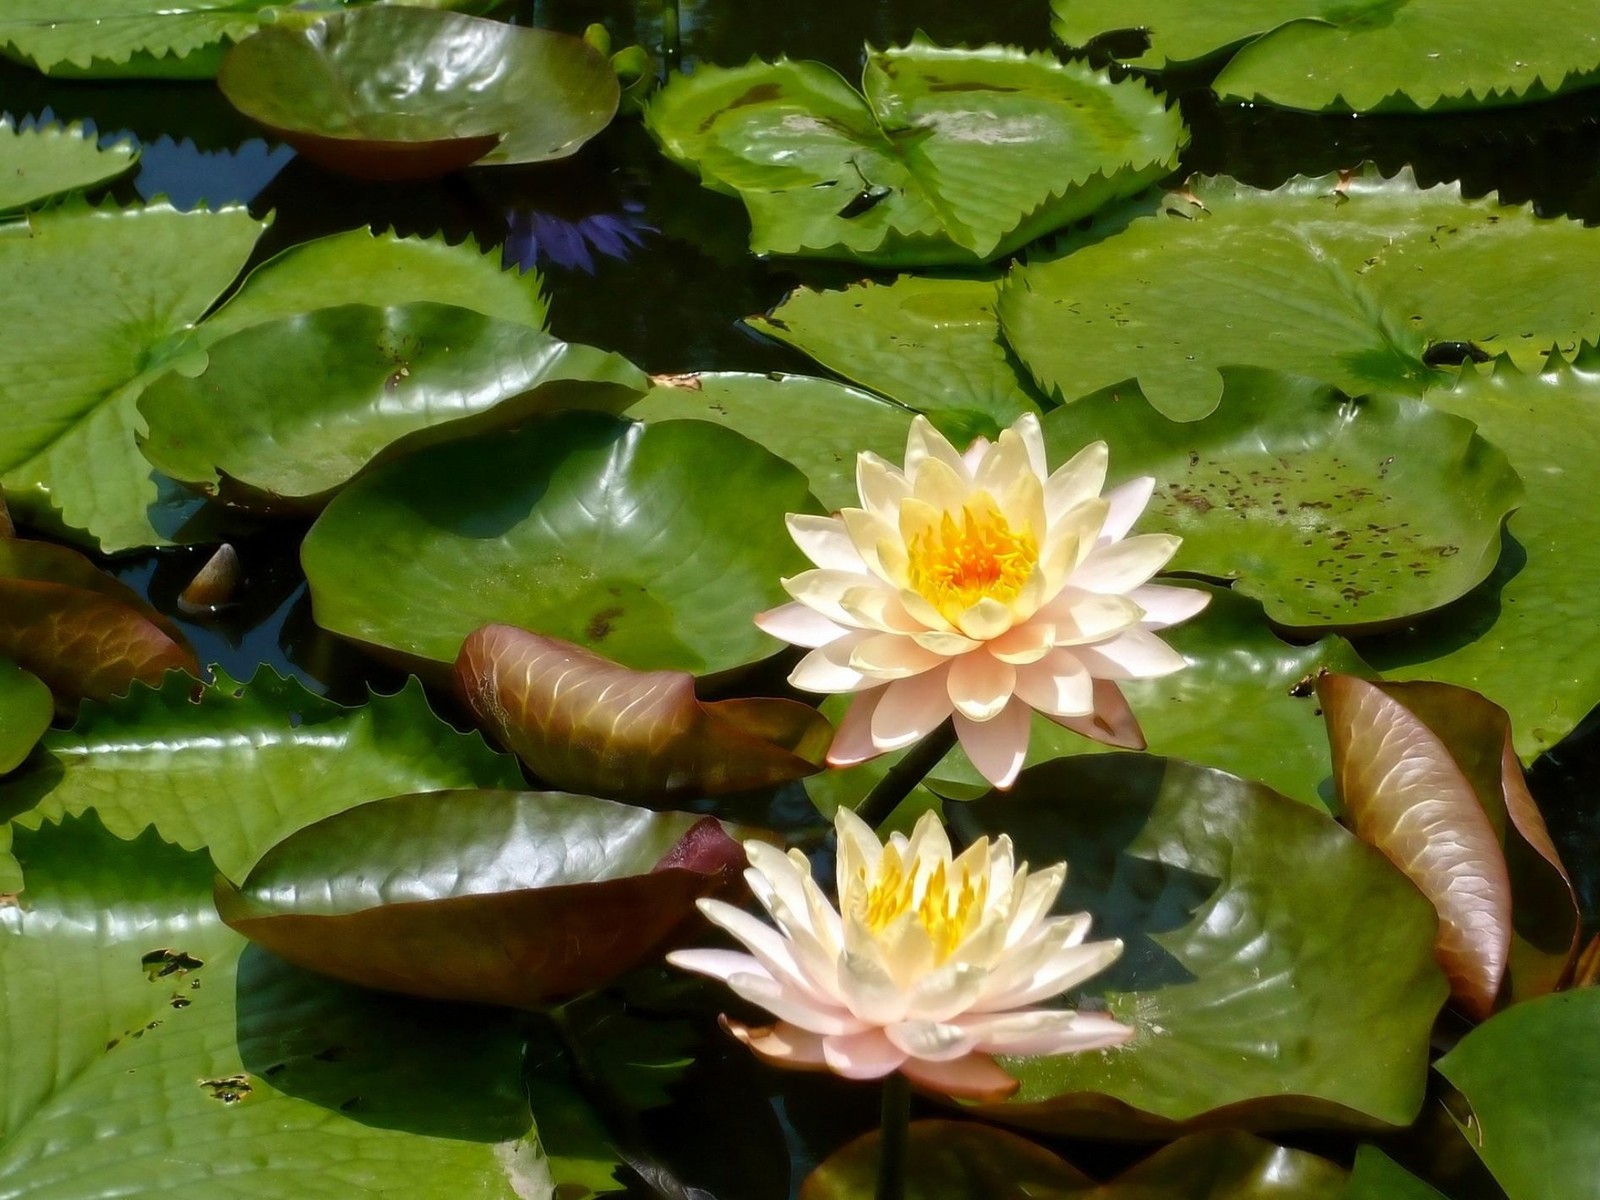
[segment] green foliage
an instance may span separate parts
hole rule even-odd
[[[81,125],[42,125],[20,130],[9,117],[0,118],[0,213],[35,206],[53,197],[102,184],[130,170],[139,159],[139,149],[126,139],[99,148],[93,135],[85,132]]]
[[[51,692],[39,679],[11,662],[0,659],[0,775],[13,770],[23,761],[51,723],[54,707]]]

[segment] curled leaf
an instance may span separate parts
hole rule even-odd
[[[487,625],[466,638],[454,668],[458,689],[480,723],[542,778],[564,789],[627,798],[720,793],[765,787],[817,773],[832,736],[832,725],[814,708],[793,700],[770,698],[736,699],[704,703],[694,695],[694,677],[685,671],[635,671],[567,642],[504,625]]]

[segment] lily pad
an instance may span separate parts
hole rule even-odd
[[[434,715],[415,680],[394,696],[375,696],[365,705],[349,709],[317,696],[264,668],[243,687],[222,676],[201,690],[191,681],[174,678],[159,690],[141,688],[107,705],[85,704],[73,729],[51,731],[29,766],[0,784],[0,819],[21,830],[93,810],[114,835],[131,840],[148,827],[186,850],[207,849],[220,871],[242,876],[266,849],[296,829],[360,803],[398,793],[427,789],[520,786],[521,775],[513,758],[491,752],[479,736],[461,734]],[[0,854],[0,892],[14,892],[21,884],[14,861]],[[0,826],[0,847],[10,834]]]
[[[0,213],[29,207],[65,193],[87,189],[115,178],[131,169],[139,157],[139,148],[126,138],[102,147],[92,133],[86,133],[81,125],[41,125],[19,130],[8,116],[0,119]]]
[[[694,902],[736,878],[745,854],[715,820],[681,813],[659,813],[605,800],[561,793],[478,791],[399,796],[362,805],[301,830],[270,850],[238,887],[218,877],[217,906],[227,924],[292,963],[359,985],[427,997],[533,1008],[603,986],[650,955],[695,912]]]
[[[836,292],[797,288],[772,313],[747,319],[748,325],[805,353],[830,370],[927,415],[943,428],[948,424],[979,425],[971,432],[991,437],[1025,412],[1039,413],[1039,406],[999,335],[994,309],[999,294],[995,280],[904,276],[889,284],[861,283]]]
[[[646,376],[620,356],[559,340],[527,324],[498,320],[467,309],[431,303],[387,307],[345,305],[251,326],[209,346],[205,368],[197,374],[173,371],[146,388],[138,407],[150,428],[141,448],[157,469],[180,481],[214,493],[221,473],[228,498],[246,507],[315,509],[363,469],[428,444],[520,422],[540,412],[572,407],[621,408],[650,386]]]
[[[742,198],[752,221],[751,249],[758,254],[812,255],[896,266],[988,262],[1121,196],[1129,195],[1171,170],[1185,135],[1180,115],[1136,80],[1117,83],[1083,65],[1005,47],[948,49],[919,38],[908,46],[869,53],[860,94],[822,64],[784,59],[729,69],[707,67],[671,81],[646,109],[646,124],[670,158],[699,173],[704,185]]]
[[[307,27],[268,25],[236,45],[222,65],[217,84],[235,106],[324,168],[363,178],[393,180],[428,178],[481,160],[499,163],[541,162],[570,156],[612,120],[620,98],[619,82],[606,57],[577,37],[444,11],[394,5],[375,5],[335,14]]]
[[[50,691],[37,677],[8,661],[0,659],[0,775],[9,772],[21,764],[50,725],[54,712],[54,703]]]
[[[951,823],[965,838],[1007,831],[1026,862],[1070,864],[1059,910],[1091,912],[1095,936],[1123,938],[1123,957],[1089,986],[1137,1035],[1123,1047],[1066,1056],[1001,1060],[1023,1085],[1013,1101],[978,1109],[986,1117],[1057,1132],[1153,1135],[1216,1123],[1259,1130],[1315,1124],[1366,1127],[1409,1124],[1417,1115],[1424,1096],[1431,1029],[1449,989],[1432,956],[1436,920],[1430,904],[1378,854],[1321,813],[1237,777],[1171,760],[1123,754],[1062,760],[1025,771],[1010,795],[952,808]]]
[[[657,386],[628,410],[628,416],[650,423],[679,418],[706,421],[732,429],[794,465],[807,476],[812,493],[830,510],[860,504],[855,477],[857,454],[870,450],[896,462],[902,457],[913,414],[910,410],[832,381],[795,375],[719,372],[656,378]]]
[[[694,677],[684,672],[635,672],[569,643],[502,625],[491,625],[468,636],[455,665],[456,689],[482,726],[514,752],[543,780],[566,790],[615,798],[644,800],[685,795],[699,796],[769,787],[818,772],[835,730],[813,707],[792,699],[763,697],[700,702],[694,694]]]
[[[1197,617],[1160,633],[1186,660],[1186,668],[1157,679],[1118,683],[1140,724],[1152,753],[1221,769],[1260,782],[1304,804],[1325,809],[1324,792],[1331,768],[1327,737],[1312,689],[1318,673],[1325,670],[1365,675],[1371,671],[1345,639],[1334,634],[1311,643],[1288,643],[1272,632],[1258,603],[1224,588],[1196,584],[1212,593],[1207,608]],[[1057,758],[1104,753],[1106,748],[1036,714],[1033,718],[1027,763],[1034,766]],[[953,798],[970,799],[985,794],[990,788],[958,747],[930,774],[930,786]]]
[[[1358,1147],[1347,1190],[1341,1200],[1446,1200],[1440,1193],[1396,1164],[1381,1151],[1368,1143]]]
[[[1439,111],[1520,103],[1595,83],[1600,69],[1600,41],[1587,0],[1532,0],[1513,9],[1491,0],[1267,0],[1249,5],[1196,6],[1183,0],[1054,0],[1056,34],[1074,47],[1113,30],[1148,29],[1149,47],[1132,61],[1137,66],[1159,68],[1209,59],[1241,46],[1212,84],[1223,99],[1258,101],[1310,111]]]
[[[0,19],[0,53],[49,74],[75,78],[131,78],[210,79],[216,72],[227,46],[256,30],[266,5],[257,0],[79,0],[67,11],[52,0],[11,0]]]
[[[1202,420],[1177,424],[1154,410],[1136,392],[1095,398],[1054,411],[1043,422],[1053,461],[1064,461],[1089,441],[1105,440],[1116,479],[1151,476],[1159,482],[1139,528],[1180,535],[1184,543],[1168,569],[1236,581],[1235,590],[1263,601],[1269,619],[1286,628],[1361,630],[1440,608],[1488,578],[1500,555],[1502,521],[1523,500],[1522,484],[1503,452],[1475,433],[1472,424],[1411,398],[1383,395],[1350,396],[1314,380],[1264,370],[1225,371],[1221,406]]]
[[[1526,484],[1527,498],[1508,522],[1505,547],[1491,578],[1454,606],[1404,632],[1368,643],[1371,659],[1388,677],[1443,681],[1479,691],[1510,714],[1517,752],[1527,762],[1569,733],[1600,700],[1600,627],[1592,619],[1594,597],[1600,593],[1600,555],[1587,518],[1593,503],[1590,476],[1600,453],[1600,356],[1587,348],[1574,364],[1554,356],[1542,372],[1522,372],[1501,361],[1492,370],[1466,369],[1456,387],[1430,393],[1429,404],[1476,422],[1481,433],[1502,448]]]
[[[1591,1068],[1600,1057],[1600,988],[1588,988],[1547,996],[1506,1010],[1470,1033],[1438,1062],[1438,1069],[1464,1096],[1473,1118],[1465,1134],[1511,1200],[1564,1200],[1593,1190],[1593,1181],[1600,1176],[1600,1143],[1593,1134],[1600,1121],[1600,1075]]]
[[[1464,201],[1456,184],[1418,189],[1407,172],[1387,180],[1368,168],[1345,177],[1297,178],[1275,191],[1259,191],[1226,178],[1193,178],[1184,192],[1137,200],[1101,215],[1087,231],[1063,237],[1055,254],[1014,272],[1002,291],[999,312],[1005,337],[1045,391],[1066,402],[1134,379],[1154,407],[1177,420],[1194,420],[1212,411],[1221,396],[1221,365],[1275,367],[1325,380],[1353,394],[1385,390],[1416,394],[1452,378],[1425,361],[1441,352],[1508,351],[1522,364],[1536,364],[1553,343],[1568,347],[1600,332],[1600,304],[1591,282],[1600,271],[1600,242],[1577,221],[1540,219],[1532,210],[1487,199]]]
[[[529,423],[515,431],[434,446],[368,473],[331,501],[301,548],[318,624],[329,631],[423,662],[453,664],[466,636],[485,624],[509,624],[582,645],[632,668],[715,672],[745,665],[771,654],[776,647],[751,622],[752,614],[784,600],[779,579],[804,565],[782,532],[785,513],[817,511],[799,471],[740,435],[701,421],[669,421],[648,425],[592,413],[561,413]]]

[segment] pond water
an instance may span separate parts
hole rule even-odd
[[[758,261],[748,253],[744,211],[663,159],[636,120],[621,119],[573,159],[549,166],[468,172],[426,184],[374,185],[336,178],[262,138],[207,84],[63,84],[0,62],[0,109],[15,118],[86,120],[104,135],[131,133],[144,147],[138,171],[114,188],[121,200],[169,195],[179,207],[237,202],[275,218],[255,260],[317,235],[368,225],[409,234],[445,233],[503,249],[506,260],[544,273],[555,334],[621,352],[652,373],[721,370],[818,372],[810,359],[745,329],[739,318],[768,309],[799,283],[836,287],[864,274],[850,266]],[[1193,134],[1179,173],[1225,173],[1262,188],[1372,160],[1387,174],[1409,164],[1423,185],[1460,179],[1468,197],[1498,192],[1508,202],[1532,201],[1538,212],[1600,222],[1600,91],[1499,113],[1421,118],[1316,117],[1220,104],[1194,79],[1178,98]],[[683,1094],[695,1099],[649,1115],[646,1132],[687,1181],[720,1198],[781,1195],[846,1136],[873,1124],[873,1096],[788,1078],[782,1098],[769,1095],[763,1076],[732,1043],[706,1043]],[[864,44],[895,45],[920,29],[942,44],[1003,42],[1041,50],[1051,46],[1045,4],[959,0],[813,0],[805,4],[688,0],[681,16],[683,61],[735,65],[755,55],[818,59],[855,78]],[[247,575],[241,606],[205,624],[179,619],[201,656],[242,680],[266,662],[341,700],[359,700],[369,685],[390,691],[400,678],[315,626],[296,554],[304,526],[263,530],[237,541]],[[1592,719],[1534,767],[1530,779],[1581,893],[1588,936],[1600,913],[1600,810],[1590,802],[1600,770],[1600,725]],[[532,0],[513,9],[519,21],[578,33],[591,22],[605,22],[617,46],[658,41],[660,25],[653,6],[617,0]],[[169,614],[205,552],[185,550],[118,559],[110,567]],[[1434,1159],[1441,1175],[1457,1174],[1466,1195],[1496,1193],[1448,1130],[1425,1127],[1407,1133],[1411,1159]],[[1073,1159],[1118,1158],[1117,1152],[1073,1146]],[[1301,1142],[1335,1155],[1348,1152],[1335,1138]]]

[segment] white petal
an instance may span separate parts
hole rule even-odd
[[[952,469],[959,478],[970,483],[970,477],[961,456],[924,416],[918,415],[913,420],[908,436],[905,458],[905,474],[915,484],[919,482],[920,471],[930,461],[940,462]]]
[[[988,1055],[975,1053],[947,1062],[934,1062],[908,1059],[901,1068],[902,1073],[916,1085],[944,1095],[986,1102],[997,1102],[1015,1093],[1020,1085],[1019,1081],[1006,1073]]]
[[[979,436],[974,438],[962,455],[963,462],[969,472],[975,476],[984,459],[990,451],[992,444],[986,437]]]
[[[949,698],[958,713],[975,722],[985,722],[996,719],[1011,699],[1017,678],[1016,668],[995,658],[981,649],[951,660],[947,688]]]
[[[842,912],[858,876],[871,876],[876,872],[883,853],[882,845],[873,829],[852,810],[841,806],[834,814],[836,845],[836,892]]]
[[[1113,638],[1074,650],[1090,673],[1097,678],[1115,680],[1154,678],[1170,674],[1187,666],[1187,660],[1154,634],[1137,627],[1124,631]]]
[[[1036,614],[1035,620],[1055,625],[1055,641],[1057,646],[1075,646],[1104,640],[1122,631],[1136,627],[1143,617],[1143,611],[1132,601],[1120,595],[1102,595],[1069,587]]]
[[[1108,449],[1105,442],[1094,442],[1083,448],[1069,461],[1048,477],[1045,487],[1045,501],[1048,521],[1053,526],[1072,509],[1081,504],[1099,497],[1104,484],[1108,462]]]
[[[1168,563],[1181,545],[1181,538],[1167,534],[1143,534],[1095,548],[1081,560],[1071,579],[1073,585],[1095,593],[1122,595],[1145,583]]]
[[[910,1057],[925,1061],[940,1062],[964,1057],[977,1048],[977,1038],[959,1025],[929,1021],[906,1021],[885,1027],[884,1034],[891,1043]]]
[[[960,512],[971,493],[971,485],[964,467],[958,459],[954,466],[940,459],[927,459],[911,477],[913,482],[912,500],[920,502],[941,516]],[[899,528],[909,546],[913,536],[913,530],[903,519]],[[902,505],[902,516],[907,512],[909,505]],[[926,520],[919,517],[919,524]]]
[[[1010,986],[986,990],[983,998],[971,1005],[971,1011],[980,1013],[1010,1010],[1053,998],[1077,986],[1102,971],[1120,956],[1122,949],[1121,941],[1113,940],[1076,945],[1060,949],[1026,978],[1014,981]]]
[[[829,1069],[845,1078],[856,1079],[877,1079],[897,1070],[906,1059],[904,1052],[893,1046],[878,1028],[851,1035],[825,1038],[823,1045],[824,1060]]]
[[[1110,507],[1100,532],[1100,538],[1103,544],[1119,541],[1126,536],[1146,507],[1153,492],[1155,481],[1152,477],[1139,477],[1120,485],[1104,496]]]
[[[1197,588],[1183,588],[1158,585],[1147,585],[1134,589],[1127,597],[1146,612],[1142,623],[1146,629],[1157,629],[1181,622],[1197,614],[1206,607],[1210,599],[1210,593]]]
[[[985,968],[969,962],[952,960],[941,965],[918,981],[911,989],[907,1010],[907,1019],[942,1022],[969,1010],[982,994],[984,981],[988,973]]]
[[[1048,473],[1046,449],[1038,416],[1031,412],[1025,412],[1009,427],[1022,441],[1027,451],[1030,471],[1043,482]]]
[[[901,588],[897,595],[908,613],[930,631],[953,631],[954,627],[936,607],[918,593],[908,588]]]
[[[1019,478],[1027,478],[1042,495],[1043,481],[1032,469],[1028,446],[1022,437],[1013,429],[1003,430],[994,448],[985,458],[973,478],[974,489],[987,491],[998,500]]]
[[[923,631],[924,625],[909,615],[896,592],[885,586],[874,578],[871,583],[844,591],[838,599],[839,608],[848,615],[855,626],[879,631],[912,634]]]
[[[1055,649],[1037,662],[1016,668],[1015,695],[1031,707],[1052,716],[1087,716],[1094,711],[1093,681],[1089,672],[1076,656],[1077,650]]]
[[[1047,715],[1053,721],[1082,736],[1102,744],[1124,749],[1143,750],[1147,745],[1137,720],[1123,695],[1115,683],[1106,678],[1094,678],[1094,713],[1085,717],[1063,717]]]
[[[904,1017],[907,1001],[906,992],[890,970],[880,947],[874,941],[870,946],[849,935],[850,921],[846,919],[847,941],[856,944],[856,950],[846,949],[839,959],[836,989],[841,1000],[854,1015],[873,1025],[881,1025]]]
[[[721,1023],[732,1035],[761,1057],[774,1064],[794,1068],[824,1068],[823,1040],[820,1036],[780,1022],[773,1026],[753,1028],[725,1017]]]
[[[952,712],[946,686],[947,668],[940,667],[918,676],[888,684],[871,719],[871,737],[874,745],[885,752],[914,744],[938,727]]]
[[[1134,1036],[1136,1030],[1101,1014],[1086,1014],[1065,1010],[1042,1010],[985,1017],[972,1017],[960,1021],[980,1049],[989,1053],[1021,1055],[1052,1055],[1093,1050],[1123,1044]]]
[[[755,615],[754,622],[763,631],[788,643],[809,648],[819,647],[851,632],[849,628],[839,625],[810,607],[798,602],[791,602]]]
[[[811,1002],[809,998],[763,974],[746,973],[732,975],[726,982],[730,989],[742,998],[769,1011],[787,1024],[825,1036],[857,1033],[868,1026],[841,1007],[828,1007]]]
[[[871,685],[866,676],[849,666],[849,658],[856,645],[874,634],[858,633],[841,638],[825,646],[811,650],[795,667],[789,675],[789,682],[797,688],[822,694],[846,693],[861,690]]]
[[[896,587],[904,586],[907,560],[905,548],[898,532],[897,518],[887,520],[868,510],[859,508],[844,508],[839,513],[839,518],[844,524],[849,537],[867,570]]]
[[[670,952],[665,959],[670,965],[725,982],[735,974],[764,974],[764,970],[754,957],[734,951],[711,949],[689,949]]]
[[[911,492],[910,482],[902,472],[872,452],[863,452],[857,456],[857,488],[863,507],[877,517],[892,525],[896,523],[900,504]]]
[[[946,657],[954,657],[968,652],[978,647],[980,643],[959,633],[936,630],[926,630],[913,635],[915,641],[924,648]]]
[[[921,647],[910,637],[895,633],[879,633],[857,642],[850,654],[849,667],[876,681],[887,681],[907,678],[944,665],[947,661],[944,657]]]
[[[783,586],[793,599],[812,608],[831,620],[845,626],[854,627],[858,624],[841,605],[840,601],[847,594],[864,588],[883,587],[876,577],[864,571],[854,572],[818,568],[781,580]]]
[[[849,767],[876,757],[882,752],[873,741],[871,729],[876,707],[881,701],[886,689],[880,687],[860,692],[851,703],[839,725],[827,754],[828,765],[836,767]]]
[[[850,537],[843,521],[835,517],[804,514],[787,514],[786,521],[788,531],[798,547],[819,568],[858,572],[865,570],[865,564]]]
[[[958,712],[954,718],[956,731],[962,747],[975,768],[994,786],[1002,789],[1010,787],[1020,770],[1026,754],[1030,729],[1031,709],[1019,700],[1013,700],[997,717],[985,722],[974,722]]]
[[[750,867],[744,874],[754,893],[772,916],[774,903],[779,902],[803,920],[806,907],[803,879],[810,874],[810,863],[797,851],[785,852],[765,842],[750,840],[743,844]]]
[[[1047,622],[1032,622],[1016,626],[987,643],[987,651],[1000,661],[1016,665],[1035,662],[1042,658],[1053,648],[1055,641],[1055,630],[1053,625]]]
[[[1011,607],[986,595],[959,615],[955,623],[960,632],[979,641],[987,641],[1005,632],[1015,623],[1016,617]]]

